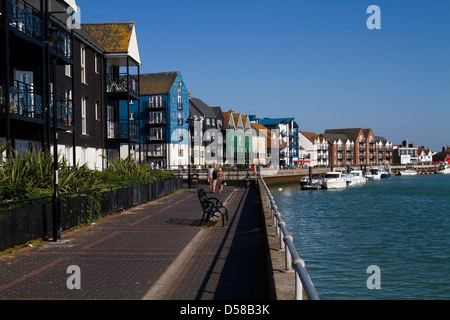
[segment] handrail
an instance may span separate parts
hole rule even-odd
[[[263,187],[265,195],[270,207],[271,216],[273,219],[274,226],[277,226],[277,233],[280,237],[280,249],[285,250],[286,270],[289,272],[294,270],[296,274],[295,279],[295,296],[296,300],[302,300],[303,296],[303,288],[306,294],[306,295],[309,300],[318,300],[320,299],[305,267],[305,262],[300,257],[294,244],[292,235],[288,231],[285,223],[282,219],[281,214],[278,210],[272,195],[263,178],[259,176],[259,179]]]

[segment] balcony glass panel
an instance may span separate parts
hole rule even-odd
[[[10,88],[9,96],[10,108],[10,113],[24,116],[34,118],[43,118],[43,102],[42,89],[36,87],[30,84],[26,84],[26,83],[15,80]]]
[[[8,0],[8,4],[9,24],[14,27],[23,32],[37,39],[42,40],[42,15],[40,11],[29,4],[25,1],[21,0]]]
[[[137,95],[139,86],[137,77],[132,76],[125,73],[116,74],[108,73],[107,76],[107,92],[113,93],[111,92],[131,93]],[[129,83],[127,82],[129,78]]]

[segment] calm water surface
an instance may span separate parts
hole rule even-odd
[[[285,186],[272,186],[271,190],[278,208],[292,235],[296,245],[319,295],[322,300],[333,299],[450,299],[450,175],[420,175],[416,176],[398,176],[340,190],[301,190],[299,185]],[[367,281],[371,274],[367,272],[367,267],[375,265],[380,268],[380,289],[368,290]]]

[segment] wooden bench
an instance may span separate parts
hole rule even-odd
[[[198,195],[199,199],[203,212],[202,218],[200,224],[200,225],[205,221],[211,221],[215,217],[221,216],[222,220],[222,226],[226,225],[225,224],[225,218],[228,222],[228,213],[227,209],[223,205],[217,198],[208,198],[203,188],[198,188]]]

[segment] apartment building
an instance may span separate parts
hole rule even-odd
[[[124,125],[120,120],[120,101],[138,101],[139,93],[138,79],[133,78],[131,67],[135,67],[139,75],[140,60],[134,24],[68,24],[75,19],[71,15],[77,6],[75,0],[1,0],[0,60],[3,65],[0,69],[0,142],[8,141],[12,148],[22,153],[30,149],[41,149],[53,152],[55,144],[59,154],[64,155],[69,164],[87,164],[90,168],[101,170],[106,164],[102,156],[107,155],[111,157],[119,156],[122,144],[127,144],[128,149],[140,140],[134,138],[133,123],[128,119]],[[137,123],[136,130],[140,129]]]
[[[376,166],[384,164],[392,164],[392,143],[381,137],[376,137],[371,129],[353,128],[346,128],[342,129],[328,129],[321,135],[328,140],[329,150],[329,164],[332,166],[348,166],[352,165],[361,166]]]
[[[142,122],[143,122],[141,143],[145,161],[161,168],[176,169],[188,165],[188,140],[189,94],[180,71],[174,71],[172,72],[149,73],[140,75],[140,100],[142,107]]]
[[[283,167],[292,167],[297,166],[299,160],[299,156],[300,146],[298,139],[299,139],[299,127],[294,118],[265,118],[261,119],[257,119],[257,123],[261,124],[271,130],[273,134],[279,133],[279,165]]]

